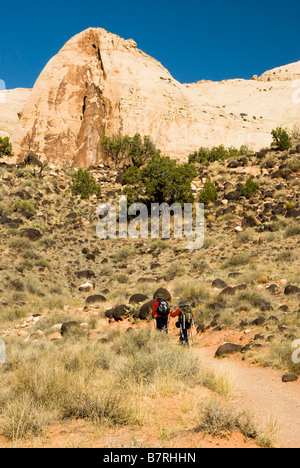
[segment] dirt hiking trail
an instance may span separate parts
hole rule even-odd
[[[201,348],[193,345],[192,350],[198,354],[203,365],[207,368],[213,370],[226,370],[234,381],[235,387],[233,399],[234,404],[237,408],[249,410],[253,413],[258,424],[265,425],[272,419],[279,423],[279,431],[277,437],[276,446],[282,448],[300,448],[300,382],[287,383],[283,383],[281,379],[284,372],[275,370],[270,368],[264,368],[239,361],[235,357],[230,357],[222,359],[215,359],[214,356],[216,350],[215,346]]]

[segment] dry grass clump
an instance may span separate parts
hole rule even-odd
[[[0,375],[0,422],[5,435],[10,441],[42,434],[47,424],[70,419],[86,419],[99,426],[117,426],[142,424],[149,416],[149,412],[145,412],[145,396],[155,388],[155,394],[173,395],[177,382],[180,389],[184,386],[192,386],[198,383],[201,370],[197,356],[191,354],[188,349],[180,348],[163,333],[152,332],[148,330],[135,330],[129,333],[111,330],[106,337],[108,342],[102,343],[88,340],[85,336],[76,335],[76,339],[65,339],[55,344],[51,342],[32,342],[25,343],[12,338],[7,343],[8,353],[13,366],[11,371]],[[51,324],[50,319],[45,321],[44,333]]]
[[[154,333],[148,329],[131,332],[129,336],[123,335],[113,344],[113,350],[118,354],[122,356],[117,370],[117,374],[120,382],[140,382],[141,380],[146,384],[152,383],[166,376],[185,382],[191,385],[195,382],[200,370],[200,364],[196,356],[190,354],[188,349],[179,349],[175,343],[171,342],[166,334],[162,333]]]
[[[189,302],[198,301],[202,302],[208,300],[210,297],[211,292],[209,288],[199,282],[199,280],[196,280],[189,277],[184,277],[179,280],[175,281],[174,286],[174,290],[175,296],[181,300]]]
[[[135,256],[137,252],[136,253],[136,249],[132,246],[126,246],[117,251],[113,256],[114,259],[119,262],[127,260]]]
[[[250,254],[246,253],[242,253],[240,254],[235,254],[228,258],[223,265],[224,270],[225,269],[231,267],[246,266],[246,264],[249,268],[249,264],[254,260],[252,259]]]
[[[51,343],[31,344],[27,345],[15,343],[9,344],[13,365],[13,371],[7,374],[3,374],[0,383],[0,401],[2,424],[5,436],[11,440],[40,434],[48,422],[73,418],[80,418],[89,420],[96,424],[105,425],[116,425],[137,424],[136,413],[136,406],[128,401],[124,394],[119,392],[113,382],[105,372],[111,367],[112,357],[109,348],[97,343],[82,339],[76,343],[66,340],[63,346],[56,346]]]
[[[202,404],[201,409],[201,420],[199,425],[194,428],[194,432],[201,432],[212,435],[216,437],[226,437],[231,435],[236,430],[240,431],[246,439],[252,439],[262,447],[269,448],[274,446],[278,429],[278,425],[274,421],[263,429],[259,429],[256,424],[252,415],[248,412],[235,410],[232,406],[225,404],[219,399],[215,398],[211,398]]]
[[[292,224],[286,229],[285,234],[286,239],[288,237],[300,236],[300,226],[297,224]]]
[[[283,340],[277,337],[264,352],[260,351],[251,350],[246,353],[246,359],[251,358],[253,362],[259,363],[262,365],[266,365],[272,367],[276,369],[283,369],[294,374],[299,375],[300,373],[300,368],[299,364],[294,363],[292,357],[293,350],[292,345],[292,340],[286,339]]]
[[[203,386],[211,390],[221,396],[227,398],[233,396],[236,390],[236,383],[235,378],[231,371],[229,367],[225,366],[217,371],[212,371],[207,369],[203,369],[200,376],[199,383]]]

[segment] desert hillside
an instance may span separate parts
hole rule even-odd
[[[102,135],[133,135],[138,132],[142,135],[150,135],[153,141],[166,155],[183,160],[187,159],[188,154],[203,146],[212,147],[222,144],[228,147],[246,145],[254,150],[270,146],[270,131],[280,125],[291,129],[299,120],[299,103],[293,99],[300,73],[300,62],[266,72],[260,77],[254,76],[252,80],[235,79],[218,82],[201,81],[191,84],[182,84],[175,80],[159,62],[140,50],[132,39],[126,40],[99,28],[90,28],[71,38],[49,62],[39,76],[32,91],[1,91],[7,96],[6,103],[0,103],[0,131],[11,136],[17,161],[23,160],[29,150],[35,153],[44,161],[50,161],[58,164],[73,163],[77,166],[86,167],[103,162],[105,158],[99,143]]]
[[[299,175],[300,148],[298,142],[288,151],[260,151],[247,156],[197,166],[197,176],[193,182],[194,195],[198,195],[208,174],[219,192],[217,201],[206,206],[205,244],[202,250],[184,250],[184,242],[177,240],[100,240],[96,235],[96,207],[101,200],[117,202],[123,188],[117,171],[103,165],[90,171],[101,186],[101,194],[87,201],[71,194],[73,168],[46,167],[40,177],[34,168],[1,165],[0,231],[1,235],[0,302],[0,335],[6,344],[8,362],[1,367],[0,393],[1,403],[0,426],[0,446],[119,447],[199,447],[299,446],[299,365],[292,361],[292,344],[299,336],[300,273],[299,268],[299,220],[300,208]],[[154,296],[159,287],[174,309],[181,299],[191,304],[195,314],[195,323],[190,340],[190,349],[179,346],[176,319],[169,321],[169,337],[154,331],[150,316]],[[243,195],[242,189],[249,178],[257,184],[255,194],[248,197]]]

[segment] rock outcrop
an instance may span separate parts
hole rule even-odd
[[[175,80],[159,62],[138,49],[135,41],[123,39],[100,28],[89,28],[72,38],[45,67],[32,90],[12,136],[13,147],[19,161],[23,160],[29,149],[44,161],[51,161],[57,164],[73,164],[78,167],[87,167],[104,161],[100,140],[102,135],[133,135],[138,132],[142,135],[150,135],[153,141],[165,154],[185,160],[188,154],[203,146],[225,145],[238,147],[245,144],[256,150],[270,145],[272,129],[280,125],[292,128],[299,120],[299,105],[292,97],[297,90],[292,87],[300,73],[300,62],[282,68],[282,72],[275,70],[251,80],[227,80],[220,82],[199,81],[193,84],[182,84]]]
[[[31,91],[29,89],[19,88],[20,89],[6,90],[0,90],[0,137],[11,137],[22,115],[22,110],[28,99]]]

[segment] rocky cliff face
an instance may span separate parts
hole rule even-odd
[[[99,140],[103,134],[110,136],[121,134],[133,135],[137,132],[150,136],[163,153],[184,160],[188,154],[202,146],[212,146],[221,144],[238,146],[245,144],[254,149],[259,149],[271,143],[270,131],[279,125],[291,127],[299,121],[299,106],[293,98],[293,83],[300,75],[300,62],[282,68],[288,72],[271,71],[259,78],[251,80],[228,80],[221,82],[200,82],[192,84],[182,84],[175,80],[161,64],[138,49],[134,40],[125,40],[100,28],[89,28],[71,39],[47,65],[38,79],[27,101],[12,137],[15,152],[22,161],[29,149],[44,159],[58,164],[73,163],[77,166],[86,167],[104,161]]]
[[[4,137],[6,136],[11,137],[22,115],[22,111],[24,106],[28,99],[30,94],[30,90],[21,88],[20,89],[8,90],[0,90],[0,137]]]

